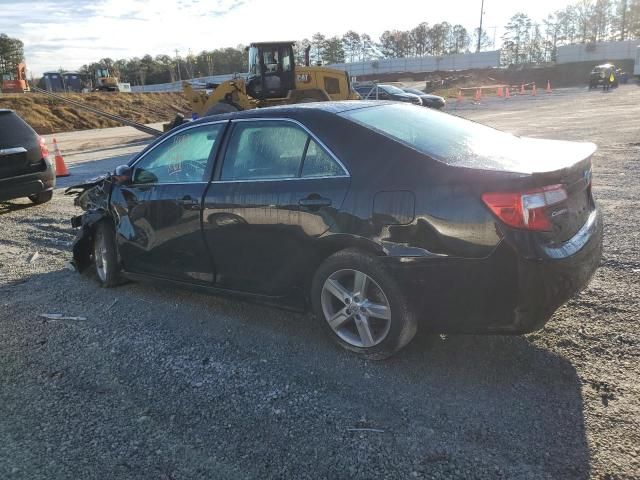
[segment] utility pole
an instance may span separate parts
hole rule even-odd
[[[481,7],[480,22],[479,26],[478,35],[477,52],[480,52],[481,47],[482,33],[482,27],[484,8],[484,0],[481,0]]]
[[[622,4],[622,8],[621,31],[621,39],[619,40],[624,41],[625,39],[626,17],[627,5],[627,0],[623,0]]]
[[[178,81],[181,82],[180,62],[179,57],[179,51],[180,50],[176,49],[175,50],[177,65]]]

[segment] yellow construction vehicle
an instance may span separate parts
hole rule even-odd
[[[309,66],[309,46],[305,51],[305,66],[296,66],[293,46],[294,42],[264,42],[253,43],[247,48],[249,59],[249,73],[246,79],[238,77],[220,84],[207,85],[213,89],[210,93],[195,90],[189,82],[183,82],[183,89],[194,113],[198,116],[202,116],[270,106],[320,101],[360,99],[360,95],[351,88],[348,72],[319,66]]]
[[[95,70],[95,81],[93,91],[125,92],[131,92],[131,88],[129,83],[120,83],[118,77],[112,74],[108,68],[99,68]]]

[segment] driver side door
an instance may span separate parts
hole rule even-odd
[[[209,182],[218,145],[228,121],[200,124],[177,131],[142,155],[133,166],[132,183],[115,188],[112,193],[111,204],[116,220],[117,244],[123,267],[126,271],[192,283],[211,284],[215,275],[214,268],[201,233],[201,215],[203,195]]]

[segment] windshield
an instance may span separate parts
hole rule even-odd
[[[403,94],[406,92],[403,92],[400,88],[390,85],[379,85],[379,88],[391,94]]]
[[[248,51],[248,57],[249,73],[252,74],[257,75],[258,48],[256,47],[250,47]]]

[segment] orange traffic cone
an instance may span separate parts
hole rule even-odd
[[[536,96],[537,94],[537,90],[535,82],[533,83],[532,92],[532,96]]]
[[[498,97],[502,97],[503,95],[503,89],[500,85],[500,87],[497,87],[497,91],[496,93]]]
[[[550,86],[550,81],[548,80],[547,82],[546,93],[552,93],[551,84]]]
[[[54,147],[55,161],[56,177],[60,177],[69,176],[70,172],[66,166],[57,143],[56,139],[54,137],[53,141]]]
[[[523,82],[521,85],[520,94],[520,95],[524,95],[525,93],[525,86]]]
[[[510,86],[506,86],[504,90],[505,90],[505,94],[504,97],[505,99],[509,99],[510,97]]]
[[[481,100],[481,89],[479,88],[477,88],[476,91],[474,98],[474,99],[476,102],[480,102]]]

